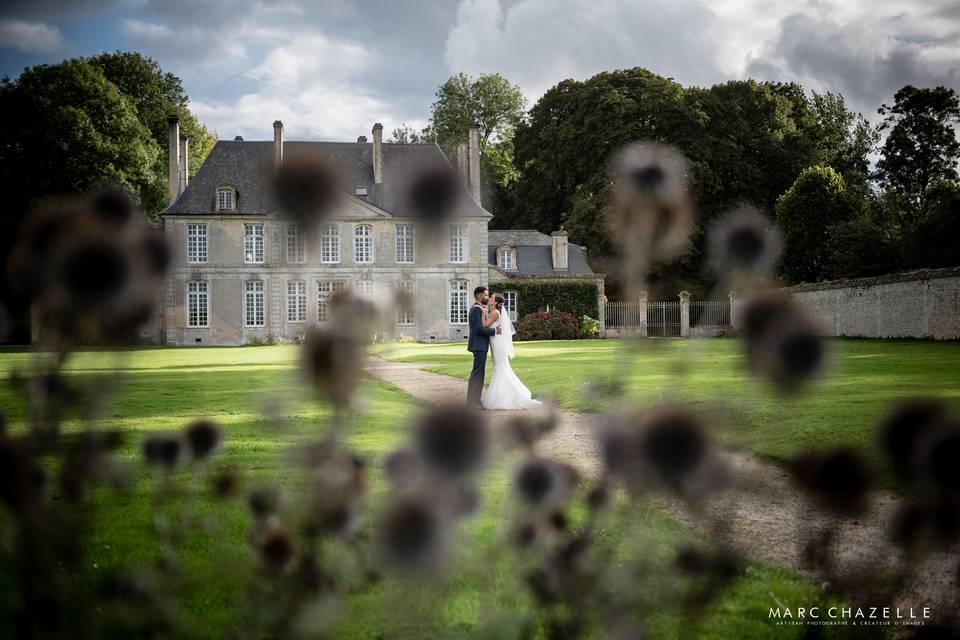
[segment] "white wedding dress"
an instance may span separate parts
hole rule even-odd
[[[514,357],[513,338],[515,331],[508,313],[502,312],[500,317],[491,328],[502,327],[501,333],[492,336],[490,340],[493,360],[493,374],[482,405],[486,410],[512,410],[531,409],[541,406],[541,402],[533,399],[529,390],[516,375],[512,369],[510,359]]]

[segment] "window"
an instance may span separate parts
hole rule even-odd
[[[222,187],[217,189],[217,210],[234,210],[234,189],[227,187]]]
[[[467,225],[463,224],[451,225],[449,253],[450,262],[455,263],[465,263],[467,260]]]
[[[507,291],[503,293],[504,297],[504,306],[507,311],[512,321],[516,322],[517,315],[517,292],[513,291]]]
[[[336,225],[325,225],[321,231],[321,262],[327,264],[335,264],[340,262],[340,242],[339,227]]]
[[[264,245],[263,224],[244,224],[244,243],[245,263],[262,264],[264,261]]]
[[[396,263],[414,263],[415,259],[414,248],[414,226],[411,224],[398,224],[396,227]]]
[[[499,265],[502,270],[511,270],[515,269],[514,252],[513,248],[504,248],[500,250],[500,256]]]
[[[372,297],[374,293],[374,282],[370,280],[357,280],[354,284],[354,291],[361,297]]]
[[[245,326],[250,327],[264,327],[264,283],[261,281],[246,281],[245,285],[244,316]]]
[[[301,264],[306,263],[305,244],[303,235],[298,225],[291,225],[287,227],[287,261],[291,264]]]
[[[190,224],[187,224],[187,255],[188,263],[206,263],[208,254],[207,243],[207,224]]]
[[[374,262],[373,232],[371,225],[357,225],[354,230],[354,263],[370,263]]]
[[[208,322],[209,299],[208,292],[208,283],[204,281],[192,281],[187,283],[187,327],[208,327]]]
[[[336,293],[341,292],[344,288],[344,282],[319,281],[317,284],[317,297],[318,303],[317,310],[318,316],[317,318],[318,322],[326,322],[329,318],[329,308],[330,300]]]
[[[415,325],[414,299],[415,281],[411,280],[398,281],[398,287],[401,294],[401,298],[398,305],[397,323],[400,325]]]
[[[468,320],[467,289],[467,280],[452,280],[449,285],[449,316],[451,324],[466,324]]]
[[[289,281],[287,284],[287,321],[293,323],[306,321],[306,282],[302,281]]]

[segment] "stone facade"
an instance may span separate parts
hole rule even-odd
[[[581,247],[570,244],[575,271],[544,266],[539,251],[550,256],[550,235],[515,231],[538,241],[537,247],[514,246],[519,261],[512,273],[500,273],[488,247],[490,215],[472,193],[478,190],[465,185],[463,202],[445,228],[429,236],[421,231],[404,207],[402,176],[424,164],[448,161],[436,145],[400,145],[382,143],[382,127],[374,126],[373,142],[341,143],[284,142],[281,122],[276,122],[274,142],[247,142],[240,140],[218,143],[193,180],[171,190],[172,203],[162,214],[165,235],[173,248],[173,266],[161,294],[163,313],[158,339],[170,345],[239,344],[272,339],[299,340],[310,325],[325,322],[326,306],[335,286],[386,301],[401,287],[413,295],[411,313],[397,313],[395,331],[426,342],[466,340],[468,332],[466,313],[459,313],[461,299],[468,312],[474,287],[496,280],[522,276],[524,267],[538,269],[538,277],[586,277],[603,282],[587,265]],[[355,193],[344,192],[333,212],[315,229],[301,230],[268,201],[262,168],[283,161],[285,146],[300,152],[315,150],[339,162]],[[362,226],[371,239],[372,259],[355,259],[355,231]],[[262,262],[257,254],[251,261],[245,230],[249,224],[262,231]],[[338,246],[336,261],[321,255],[322,235],[337,230],[338,242],[326,241],[325,247]],[[413,231],[413,260],[397,258],[400,245],[409,250],[409,241],[397,236],[402,225],[403,234]],[[202,252],[188,234],[188,226],[203,230]],[[461,246],[466,250],[454,262],[451,246]],[[300,234],[292,255],[290,233]],[[476,150],[472,149],[464,156],[478,162]],[[230,197],[222,202],[218,191],[229,190]],[[183,175],[172,165],[171,175]],[[473,179],[476,172],[460,171]]]
[[[960,340],[960,267],[895,274],[873,278],[836,281],[790,287],[783,290],[803,306],[820,327],[824,335],[837,336],[880,338],[921,338],[941,340]],[[731,296],[731,319],[736,328],[742,323],[743,297]]]

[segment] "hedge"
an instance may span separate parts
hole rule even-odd
[[[529,314],[548,308],[568,312],[576,318],[586,315],[599,318],[598,303],[598,289],[595,282],[543,280],[509,280],[490,283],[490,290],[494,292],[517,291],[517,319],[522,318]]]

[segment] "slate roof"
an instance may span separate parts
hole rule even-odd
[[[568,242],[568,270],[557,270],[553,268],[552,257],[552,239],[550,235],[534,230],[490,230],[488,234],[488,260],[491,265],[497,266],[497,249],[502,246],[514,246],[517,250],[515,270],[504,270],[508,275],[529,276],[555,276],[559,275],[576,276],[592,276],[599,275],[590,268],[586,258],[586,249],[579,245]]]
[[[383,144],[383,183],[374,185],[372,165],[372,143],[315,142],[311,141],[284,141],[284,157],[315,153],[327,157],[340,173],[345,189],[352,195],[357,187],[367,187],[367,196],[362,199],[393,215],[406,215],[404,201],[409,177],[418,171],[440,164],[450,165],[445,155],[436,144]],[[274,143],[270,141],[218,141],[181,196],[162,213],[167,214],[209,214],[215,211],[215,192],[217,187],[229,185],[237,190],[234,214],[266,214],[276,210],[271,201],[269,182],[274,154]],[[493,217],[464,190],[464,199],[456,214],[463,216]]]

